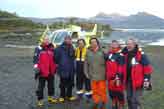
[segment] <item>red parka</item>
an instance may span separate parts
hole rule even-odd
[[[48,44],[50,45],[41,45],[41,46],[36,48],[35,50],[35,54],[36,54],[34,57],[34,67],[37,67],[38,68],[40,72],[40,76],[45,77],[49,77],[47,76],[54,75],[56,72],[56,65],[54,55],[54,49],[52,44]]]
[[[144,52],[143,52],[141,48],[138,48],[135,56],[132,58],[131,63],[127,63],[128,61],[127,62],[128,57],[128,53],[126,49],[123,52],[125,56],[125,62],[126,66],[128,65],[126,64],[131,64],[131,74],[132,86],[135,91],[138,88],[142,88],[144,81],[145,78],[150,77],[150,76],[153,71],[153,70],[152,66],[151,66],[149,61],[147,57]],[[126,69],[126,74],[127,72],[127,70],[129,69]],[[125,67],[125,69],[126,68],[128,67]]]
[[[120,49],[116,49],[118,50],[113,50],[108,53],[105,57],[106,57],[106,75],[108,82],[108,89],[112,91],[117,91],[121,92],[123,91],[125,87],[124,88],[125,84],[125,60],[123,54],[122,54]],[[118,77],[119,78],[121,82],[119,86],[118,87],[115,83],[116,77],[117,75]]]

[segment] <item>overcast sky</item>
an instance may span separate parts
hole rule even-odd
[[[135,14],[138,12],[148,12],[148,13],[156,15],[162,18],[164,18],[164,0],[0,0],[0,9],[3,10],[11,12],[16,12],[18,15],[26,17],[39,17],[44,18],[63,17],[68,17],[72,16],[79,17],[83,17],[85,18],[94,16],[98,13],[100,12],[104,12],[108,14],[115,13],[119,13],[125,15]]]

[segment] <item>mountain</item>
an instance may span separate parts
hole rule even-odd
[[[0,10],[0,31],[6,31],[10,30],[15,31],[32,30],[32,29],[40,27],[42,24],[37,24],[31,21],[30,19],[26,18],[20,17],[15,13],[11,13],[4,11]]]
[[[36,23],[49,24],[53,24],[55,22],[68,22],[69,21],[71,17],[61,17],[53,18],[38,18],[28,17],[28,19],[29,19]],[[78,18],[72,17],[73,18],[77,19],[74,21],[80,22],[87,21],[87,19],[82,18]]]
[[[28,17],[28,19],[29,19],[36,23],[48,24],[52,24],[54,22],[59,22],[64,21],[65,23],[66,19],[67,18],[62,17],[56,18],[40,18]]]
[[[164,29],[164,19],[161,18],[151,14],[144,12],[140,12],[136,14],[127,16],[124,16],[118,13],[107,14],[102,12],[100,13],[99,13],[95,16],[87,19],[83,18],[74,18],[74,21],[77,22],[94,22],[98,23],[109,24],[114,28],[142,28],[140,29],[149,28]],[[1,11],[0,9],[0,22],[1,20],[0,27],[2,28],[9,27],[13,28],[18,27],[26,27],[30,28],[32,27],[36,27],[40,26],[36,23],[49,24],[51,24],[55,22],[68,22],[70,21],[70,17],[66,17],[48,18],[36,18],[28,17],[26,18],[17,16],[16,13],[10,13],[5,11]]]
[[[95,16],[87,19],[83,18],[76,18],[76,21],[79,22],[85,22],[87,21],[101,23],[105,24],[109,24],[114,28],[140,28],[142,29],[147,28],[164,29],[164,19],[161,18],[154,15],[150,14],[146,12],[138,12],[137,14],[126,16],[122,15],[118,13],[107,14],[102,12],[100,12]],[[27,18],[29,19],[33,21],[33,22],[47,24],[51,24],[55,22],[68,22],[70,18],[68,17],[60,17],[56,18],[48,18],[44,19],[38,18]]]
[[[117,14],[109,14],[109,15],[104,13],[100,13],[95,16],[90,19],[100,23],[110,24],[113,28],[164,28],[164,19],[158,17],[154,15],[144,12],[140,12],[134,15],[126,16],[121,15],[116,13]]]

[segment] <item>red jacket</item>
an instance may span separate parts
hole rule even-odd
[[[106,57],[107,61],[106,62],[106,75],[108,82],[108,89],[114,91],[118,91],[122,92],[124,90],[125,76],[125,72],[124,68],[125,62],[123,55],[120,53],[120,49],[116,51],[110,51]],[[118,86],[116,86],[115,81],[117,75],[121,81],[121,84]]]
[[[38,55],[35,56],[39,56],[35,58],[37,58],[37,63],[35,65],[40,71],[40,75],[43,77],[48,77],[50,75],[54,75],[56,72],[56,65],[54,55],[54,49],[52,45],[51,44],[47,46],[41,46],[40,52],[39,50],[35,50],[38,51]]]
[[[131,63],[132,67],[131,65],[131,72],[132,86],[135,91],[137,88],[142,88],[144,80],[144,78],[148,75],[150,75],[153,71],[153,69],[149,62],[148,58],[147,57],[141,49],[142,48],[138,48],[137,52],[135,56],[135,57],[132,58]],[[124,52],[126,62],[126,66],[128,63],[127,62],[128,54],[127,52]],[[126,68],[128,67],[124,67]]]

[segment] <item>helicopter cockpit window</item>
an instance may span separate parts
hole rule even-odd
[[[78,39],[78,32],[73,32],[72,35],[73,40],[74,39]]]
[[[51,41],[52,41],[56,38],[57,32],[54,32],[52,36]]]
[[[66,32],[61,32],[59,33],[58,33],[56,37],[54,42],[59,43],[59,42],[63,42],[65,37],[69,34]]]

